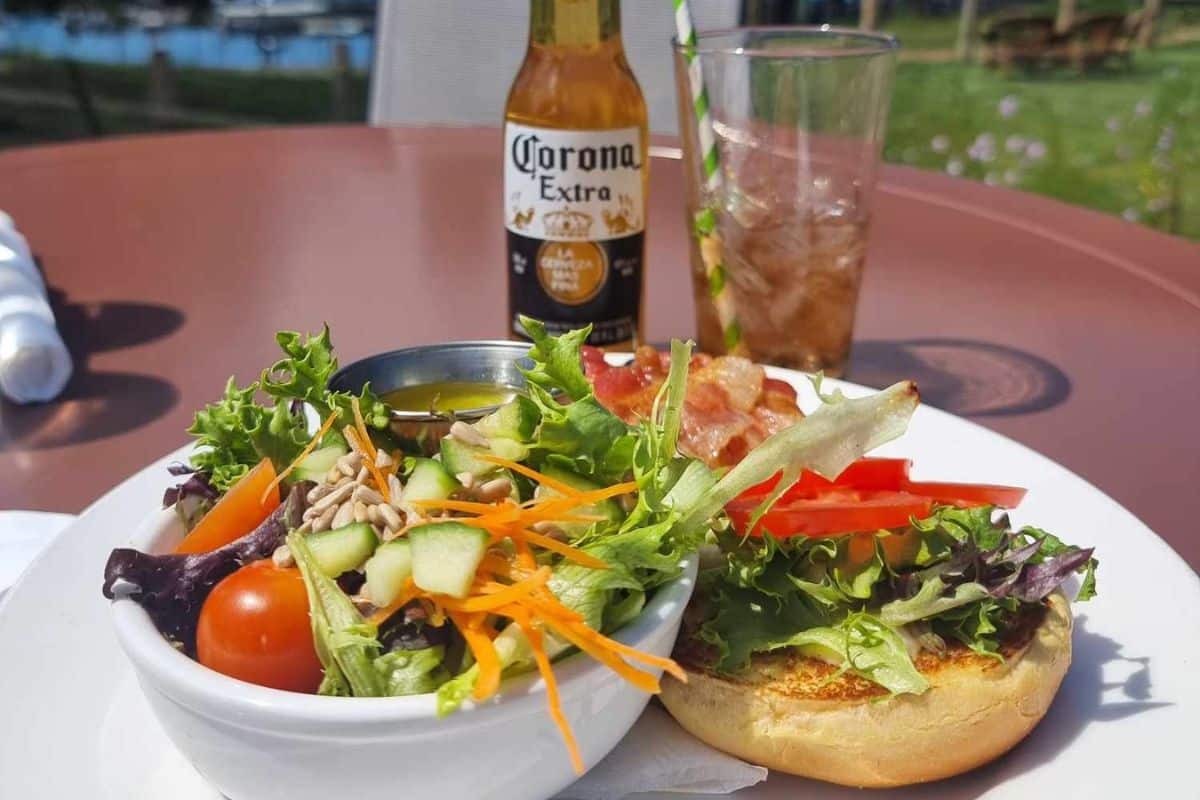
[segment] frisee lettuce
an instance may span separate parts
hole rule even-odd
[[[294,332],[281,332],[275,337],[285,356],[262,373],[259,379],[240,389],[231,376],[221,399],[198,412],[188,432],[196,438],[197,450],[191,460],[194,467],[203,473],[217,490],[224,492],[263,458],[269,459],[280,471],[293,461],[308,442],[310,434],[303,407],[310,406],[323,420],[336,411],[341,422],[326,437],[326,443],[341,442],[340,427],[353,422],[351,394],[344,392],[331,392],[327,383],[338,367],[327,325],[320,334],[307,336]],[[391,445],[387,430],[390,410],[366,385],[357,397],[365,422],[382,444]],[[268,398],[266,403],[257,403],[256,398],[260,393]]]
[[[862,536],[815,539],[796,537],[780,540],[768,536],[743,540],[726,533],[720,539],[725,555],[722,567],[702,574],[698,590],[699,605],[705,614],[691,635],[713,647],[715,669],[732,672],[745,666],[752,655],[785,647],[827,643],[837,630],[848,636],[848,620],[861,627],[856,635],[874,647],[872,658],[853,660],[847,652],[841,666],[896,692],[913,690],[908,656],[892,646],[903,626],[921,622],[943,639],[959,641],[979,654],[997,656],[1006,631],[1024,607],[1039,603],[1075,571],[1084,576],[1076,600],[1088,600],[1095,592],[1095,563],[1090,550],[1069,545],[1036,527],[1013,531],[1006,516],[989,507],[964,509],[942,505],[929,518],[914,522],[899,556],[887,557],[884,540],[895,533],[882,531],[874,537],[874,548],[863,552]],[[884,671],[867,668],[875,657],[883,659]]]

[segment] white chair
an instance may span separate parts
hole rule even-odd
[[[373,125],[500,125],[508,90],[524,56],[528,34],[529,0],[380,0],[376,30],[375,61],[371,90],[369,120]],[[626,0],[622,4],[622,35],[628,57],[648,104],[651,131],[675,134],[678,128],[670,40],[675,34],[672,0]],[[739,0],[697,0],[693,5],[698,30],[733,26],[737,23]]]

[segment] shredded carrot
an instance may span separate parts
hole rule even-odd
[[[374,463],[377,457],[377,450],[370,438],[361,410],[359,399],[351,395],[351,405],[357,431],[361,438],[365,453],[370,456],[371,463]]]
[[[403,607],[416,598],[418,590],[410,576],[406,581],[401,590],[400,594],[388,605],[375,611],[366,621],[377,626],[384,622]]]
[[[583,503],[589,504],[621,495],[636,492],[638,488],[637,482],[630,482],[620,483],[598,489],[581,492],[570,499]]]
[[[545,475],[523,464],[488,453],[477,456],[480,460],[506,468],[523,475],[551,489],[569,497],[573,497],[581,493],[580,491],[563,482]]]
[[[618,655],[594,640],[581,634],[577,626],[567,624],[553,618],[547,618],[543,621],[559,636],[604,665],[635,687],[650,694],[657,694],[660,690],[659,680],[652,675],[629,664]]]
[[[542,617],[560,619],[575,624],[587,624],[582,615],[566,607],[548,590],[544,593],[540,593],[535,597],[524,600],[521,604],[537,612]]]
[[[276,488],[298,467],[300,463],[316,449],[320,442],[330,429],[339,416],[338,412],[334,411],[327,418],[314,436],[300,453],[287,468],[277,475],[264,492],[260,502],[265,503],[271,492]]]
[[[505,508],[504,504],[487,503],[446,499],[432,500],[418,500],[412,501],[412,505],[418,508],[434,508],[471,513],[484,514],[489,514]]]
[[[549,567],[543,567],[526,579],[507,586],[501,586],[498,591],[468,598],[463,600],[440,600],[446,608],[459,612],[488,612],[512,603],[531,594],[548,582],[551,572]]]
[[[368,470],[385,502],[390,503],[391,499],[390,489],[386,480],[380,470],[375,464],[374,458],[367,449],[370,445],[369,438],[365,445],[360,439],[360,435],[352,426],[345,426],[342,433],[353,450],[362,456],[363,464]]]
[[[561,555],[565,558],[581,565],[594,569],[609,569],[608,563],[581,550],[552,538],[527,529],[523,529],[519,531],[510,531],[510,537],[515,541],[522,538],[531,543]]]
[[[517,565],[522,569],[530,570],[535,568],[537,563],[534,557],[527,541],[523,539],[512,540],[516,553]]]
[[[561,627],[553,620],[565,618],[563,612],[571,615],[575,618],[569,620],[571,631],[577,635],[623,656],[662,669],[683,682],[687,682],[686,674],[675,661],[638,650],[608,637],[587,625],[581,616],[571,611],[554,597],[548,598],[540,596],[523,598],[519,602],[534,609],[559,631]]]
[[[493,551],[486,554],[480,565],[480,569],[511,579],[518,579],[525,576],[528,571],[520,567]]]
[[[499,656],[491,639],[478,625],[472,616],[451,611],[450,617],[462,635],[472,653],[479,668],[479,674],[472,693],[473,698],[479,702],[493,696],[499,688],[502,670]]]
[[[514,621],[520,626],[528,641],[540,674],[546,686],[548,707],[552,718],[559,729],[569,754],[572,766],[578,776],[585,772],[583,761],[575,737],[562,709],[557,682],[549,659],[545,651],[542,634],[532,623],[527,613],[514,617]]]

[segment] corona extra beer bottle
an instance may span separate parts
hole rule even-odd
[[[504,193],[510,333],[522,337],[517,315],[536,317],[555,333],[592,323],[591,344],[623,350],[640,339],[648,160],[647,112],[641,90],[626,60],[621,37],[619,0],[531,0],[530,37],[526,56],[510,91],[505,112],[504,151]]]

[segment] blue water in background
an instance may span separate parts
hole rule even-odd
[[[257,45],[254,33],[225,31],[214,28],[174,27],[153,33],[137,28],[69,33],[58,18],[8,15],[0,19],[0,51],[35,53],[46,57],[68,57],[79,61],[113,64],[147,64],[155,47],[166,51],[175,65],[192,67],[255,70],[268,66],[280,69],[326,69],[332,66],[334,41],[347,41],[351,63],[355,69],[365,70],[370,68],[373,38],[369,32],[347,37],[319,36],[276,36],[277,47],[268,60]]]

